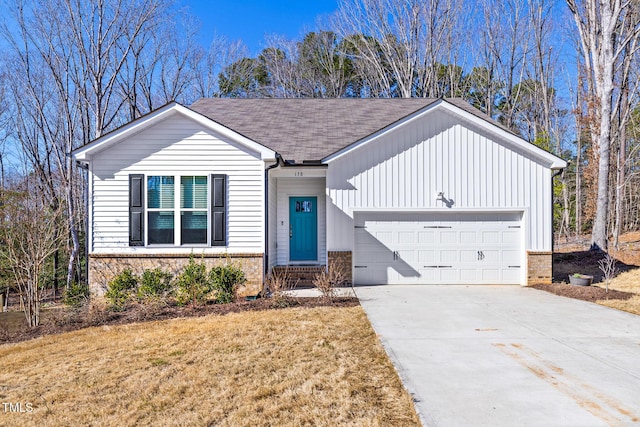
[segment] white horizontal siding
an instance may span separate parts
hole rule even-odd
[[[551,170],[525,156],[522,152],[510,144],[500,144],[488,131],[463,124],[459,118],[436,110],[422,119],[409,122],[364,146],[330,162],[327,177],[327,194],[331,202],[328,207],[328,250],[353,250],[353,211],[380,209],[446,210],[465,210],[470,211],[511,210],[525,212],[526,250],[551,250]],[[451,209],[436,199],[438,192],[443,192],[446,198],[454,201]]]
[[[221,138],[186,117],[175,115],[166,120],[135,135],[130,138],[95,155],[91,160],[92,184],[92,249],[97,253],[150,251],[150,248],[130,248],[128,244],[128,174],[163,175],[197,175],[226,174],[228,179],[228,248],[196,248],[193,253],[212,252],[262,253],[264,249],[263,228],[264,165],[257,154],[249,152],[243,147]],[[172,248],[172,252],[191,251],[191,248]]]
[[[277,265],[286,265],[290,264],[289,257],[289,197],[317,197],[318,240],[318,262],[322,264],[326,264],[326,239],[327,235],[326,222],[326,213],[325,178],[277,178],[277,223],[276,228],[277,232]],[[273,239],[273,230],[270,235]]]

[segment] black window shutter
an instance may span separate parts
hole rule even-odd
[[[222,174],[213,174],[211,177],[211,187],[212,191],[211,198],[211,210],[212,222],[211,242],[212,246],[227,246],[226,221],[226,188],[227,176]]]
[[[140,174],[131,174],[129,177],[129,246],[144,246],[144,175]]]

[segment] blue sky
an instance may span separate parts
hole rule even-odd
[[[199,18],[202,24],[201,33],[202,42],[206,45],[211,41],[213,34],[227,37],[231,40],[241,40],[247,45],[250,54],[255,55],[264,48],[264,35],[277,34],[296,39],[310,30],[315,29],[316,20],[320,16],[328,16],[338,8],[338,0],[278,0],[274,1],[262,0],[183,0],[184,5],[188,6],[191,13]]]

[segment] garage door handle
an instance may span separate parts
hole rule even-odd
[[[447,265],[427,265],[422,268],[450,268],[453,266]]]
[[[509,265],[508,268],[520,268],[520,266],[518,265]]]
[[[428,228],[441,229],[448,229],[453,228],[450,226],[424,226],[424,228]]]
[[[366,268],[369,266],[363,265],[355,265],[354,268]]]

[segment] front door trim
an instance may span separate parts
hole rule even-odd
[[[318,207],[317,196],[289,196],[289,260],[292,262],[318,262]]]

